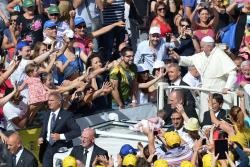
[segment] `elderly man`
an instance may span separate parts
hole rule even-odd
[[[166,42],[165,41],[161,36],[160,28],[158,27],[151,27],[149,33],[149,40],[142,41],[142,42],[138,44],[136,55],[135,53],[134,63],[137,64],[145,64],[151,71],[152,73],[153,65],[156,60],[165,61],[168,57],[167,49],[170,48],[174,48],[179,45],[179,42],[175,41],[170,43]]]
[[[102,155],[106,156],[107,159],[108,157],[108,152],[105,150],[99,147],[95,144],[95,130],[91,128],[85,128],[82,133],[81,140],[82,144],[79,146],[77,146],[73,147],[73,149],[70,155],[81,161],[85,166],[86,167],[91,167],[93,162],[98,155]]]
[[[194,65],[200,74],[201,76],[202,88],[207,89],[214,89],[219,91],[223,91],[225,93],[230,90],[231,90],[236,80],[236,65],[225,52],[218,47],[215,47],[214,40],[211,36],[207,36],[202,38],[201,43],[202,52],[195,54],[192,56],[180,56],[176,53],[171,55],[175,59],[179,60],[179,64],[182,66],[190,66]],[[200,99],[200,110],[199,117],[201,122],[203,119],[204,112],[208,110],[208,105],[207,101],[208,97],[208,93],[204,92],[201,92]],[[229,95],[224,95],[224,108],[227,109],[232,105],[232,97]]]
[[[38,167],[38,162],[34,155],[29,151],[22,146],[21,136],[17,133],[14,133],[10,135],[7,141],[7,143],[8,149],[11,154],[11,156],[9,156],[7,164],[8,164],[8,167],[17,167],[15,166],[22,167]]]

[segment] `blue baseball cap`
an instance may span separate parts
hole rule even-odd
[[[24,41],[21,41],[17,43],[16,48],[17,50],[21,50],[22,48],[26,46],[30,46],[28,42]]]
[[[54,21],[50,20],[49,20],[45,22],[44,25],[43,29],[45,29],[57,26],[57,25]]]
[[[136,155],[138,150],[133,148],[131,145],[127,144],[126,144],[122,146],[120,150],[120,153],[119,154],[123,157],[129,154],[133,154]]]
[[[80,24],[86,24],[83,18],[81,17],[76,17],[74,20],[75,27],[76,26]]]

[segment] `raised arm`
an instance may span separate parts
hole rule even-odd
[[[229,15],[233,15],[234,13],[235,8],[237,7],[237,3],[235,1],[229,5],[226,9],[226,11]]]
[[[18,66],[20,62],[20,61],[13,60],[13,61],[10,66],[7,70],[7,71],[3,73],[0,77],[0,85],[2,85],[5,80],[9,78],[9,77],[14,71]]]
[[[75,9],[79,7],[79,6],[86,1],[83,0],[73,0],[73,6]]]
[[[46,60],[51,54],[55,51],[53,47],[50,49],[50,50],[40,55],[34,59],[33,58],[32,63],[39,64]]]
[[[214,7],[212,8],[214,17],[210,22],[209,25],[210,25],[214,28],[216,28],[219,22],[219,15],[216,9]]]
[[[116,22],[112,24],[106,26],[96,31],[92,32],[92,35],[94,38],[106,33],[113,29],[113,28],[117,26],[118,27],[125,27],[125,23],[123,21],[120,21]]]
[[[16,86],[14,86],[14,89],[11,93],[4,97],[0,99],[0,106],[2,106],[10,100],[16,92],[17,90]]]
[[[189,118],[185,112],[184,108],[182,104],[177,104],[176,109],[177,112],[181,114],[184,120],[184,122],[188,122]]]

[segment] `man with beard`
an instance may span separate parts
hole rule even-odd
[[[131,104],[134,106],[137,102],[136,100],[137,88],[137,80],[136,82],[137,69],[136,65],[133,62],[134,58],[134,54],[132,48],[126,47],[121,50],[121,62],[111,70],[110,75],[110,80],[112,83],[114,88],[112,92],[113,101],[112,104],[112,108],[116,109],[119,107],[120,109],[125,107],[126,105]]]
[[[178,47],[179,43],[177,40],[173,39],[170,40],[175,42],[166,42],[161,36],[160,28],[158,27],[151,27],[149,33],[149,40],[142,41],[142,42],[138,45],[136,54],[135,55],[134,63],[137,64],[144,64],[146,65],[148,69],[153,69],[153,65],[156,60],[164,61],[168,59],[168,56],[167,49],[172,48]]]

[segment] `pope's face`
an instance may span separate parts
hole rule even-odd
[[[201,51],[204,51],[207,56],[209,56],[214,47],[213,45],[209,43],[201,42]]]

